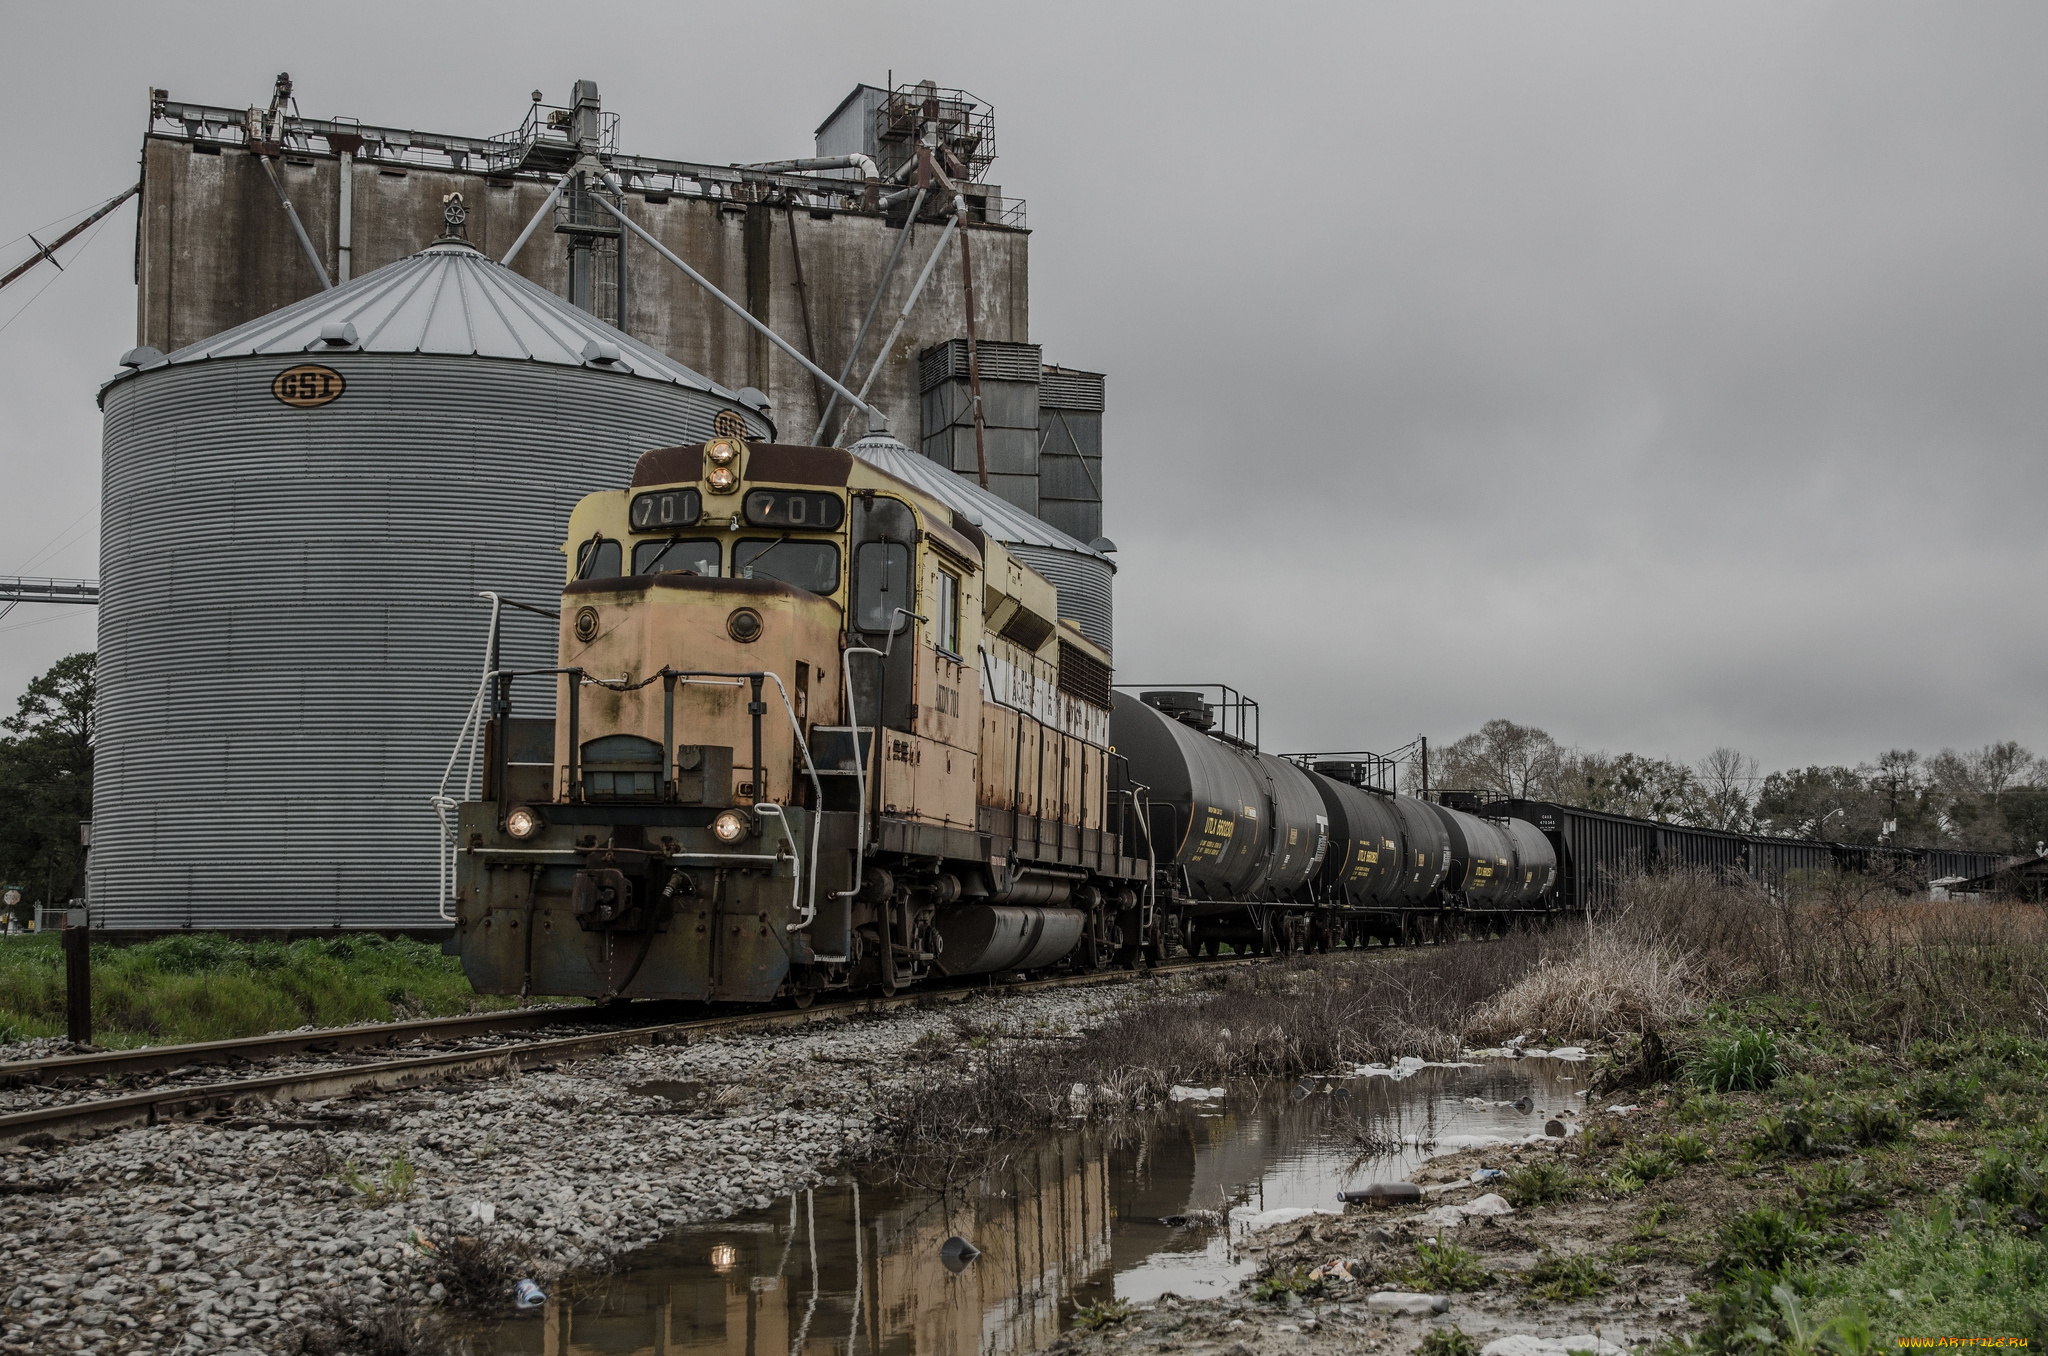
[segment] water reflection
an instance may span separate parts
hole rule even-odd
[[[1077,1306],[1114,1297],[1140,1303],[1164,1294],[1215,1295],[1233,1288],[1253,1266],[1236,1248],[1251,1213],[1298,1207],[1334,1209],[1339,1190],[1407,1176],[1435,1145],[1452,1147],[1464,1137],[1538,1134],[1551,1114],[1578,1108],[1576,1068],[1543,1059],[1421,1070],[1401,1080],[1378,1077],[1319,1081],[1302,1097],[1291,1087],[1233,1090],[1224,1099],[1187,1101],[1118,1127],[1050,1136],[1000,1179],[953,1199],[872,1182],[831,1185],[729,1221],[685,1227],[593,1287],[556,1287],[588,1298],[551,1302],[539,1317],[513,1318],[468,1334],[459,1349],[472,1353],[544,1353],[555,1356],[691,1353],[718,1356],[1002,1356],[1036,1350],[1054,1340]]]

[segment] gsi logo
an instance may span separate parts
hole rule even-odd
[[[344,379],[339,372],[324,366],[307,364],[293,367],[278,374],[272,381],[272,393],[281,403],[300,408],[312,408],[331,403],[342,395],[345,389]]]

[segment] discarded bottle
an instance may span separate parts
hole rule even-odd
[[[531,1279],[522,1279],[515,1285],[515,1304],[522,1309],[543,1306],[548,1298],[537,1282]]]
[[[1344,1191],[1340,1192],[1340,1200],[1349,1203],[1356,1203],[1380,1206],[1419,1202],[1422,1198],[1421,1188],[1414,1183],[1399,1182],[1395,1183],[1373,1183],[1362,1189]]]
[[[968,1265],[981,1255],[981,1250],[961,1236],[955,1235],[945,1240],[940,1249],[942,1263],[950,1272],[957,1274],[965,1270]]]
[[[1533,1098],[1525,1095],[1513,1103],[1514,1110],[1526,1114],[1534,1108]]]

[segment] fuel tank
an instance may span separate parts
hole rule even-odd
[[[1393,898],[1402,866],[1400,841],[1402,829],[1390,795],[1368,790],[1322,771],[1320,766],[1309,775],[1322,799],[1329,822],[1330,844],[1319,873],[1323,899],[1331,903],[1362,908],[1385,904]]]
[[[1074,949],[1081,937],[1087,914],[1075,909],[1003,905],[972,905],[941,909],[932,923],[942,943],[935,965],[940,972],[952,976],[1035,969],[1058,960]]]
[[[1550,841],[1534,823],[1520,819],[1509,819],[1504,826],[1514,849],[1512,887],[1504,902],[1505,906],[1519,908],[1537,908],[1553,892],[1557,874],[1556,853]]]
[[[1400,871],[1394,882],[1390,903],[1407,907],[1418,907],[1435,903],[1436,892],[1444,884],[1452,863],[1449,831],[1430,804],[1405,796],[1395,796],[1391,803],[1401,827]]]
[[[1477,910],[1507,907],[1513,879],[1513,844],[1504,824],[1430,802],[1428,806],[1441,820],[1450,844],[1450,868],[1443,887],[1450,894],[1461,896],[1466,906]]]
[[[1195,899],[1216,902],[1272,902],[1297,892],[1321,865],[1328,842],[1328,818],[1323,799],[1309,773],[1282,759],[1207,733],[1199,725],[1207,708],[1196,694],[1145,694],[1186,715],[1184,719],[1121,691],[1114,695],[1110,741],[1128,763],[1132,779],[1149,787],[1153,847],[1161,868],[1182,868]]]

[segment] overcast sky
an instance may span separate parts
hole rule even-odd
[[[1118,676],[1137,681],[1228,680],[1262,700],[1269,749],[1392,747],[1419,731],[1446,740],[1495,715],[1541,725],[1569,744],[1689,758],[1731,743],[1776,766],[2015,738],[2048,752],[2042,611],[2048,493],[2048,8],[2035,4],[1113,4],[381,5],[6,6],[0,69],[16,120],[0,154],[0,241],[61,221],[133,181],[150,85],[204,103],[263,103],[276,71],[291,71],[302,111],[476,135],[515,127],[535,86],[559,101],[577,76],[595,77],[631,151],[719,162],[809,154],[812,129],[855,82],[928,77],[981,95],[997,112],[997,181],[1030,203],[1033,331],[1050,361],[1108,372],[1107,531],[1119,543]],[[0,294],[0,572],[96,575],[99,421],[92,395],[134,336],[132,205],[66,262]],[[0,705],[58,656],[92,646],[91,609],[21,606],[0,622]]]

